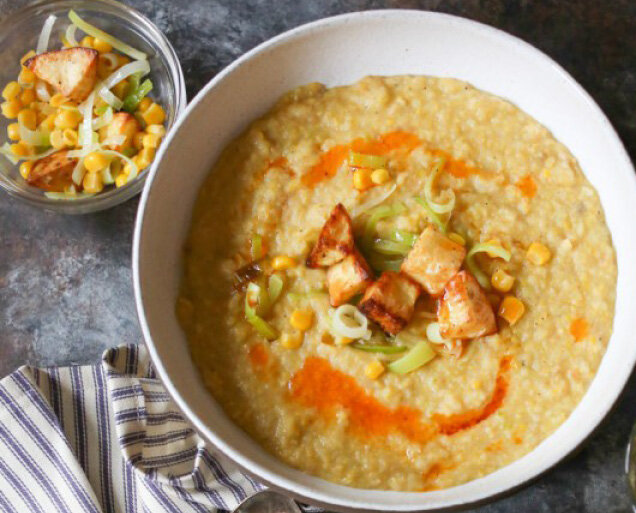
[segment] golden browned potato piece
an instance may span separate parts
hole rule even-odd
[[[36,161],[26,180],[29,184],[42,189],[53,192],[63,192],[66,188],[72,184],[72,173],[77,163],[77,158],[68,158],[67,151],[59,151],[51,155]]]
[[[121,145],[110,145],[109,147],[113,150],[120,152],[130,147],[133,143],[134,136],[140,129],[140,125],[136,118],[133,115],[126,112],[119,112],[114,115],[112,120],[104,129],[104,138],[112,138],[117,136],[124,135],[126,138]]]
[[[385,332],[395,335],[405,327],[411,319],[415,304],[421,292],[420,286],[405,274],[388,271],[384,271],[380,278],[368,287],[358,307],[366,316],[380,325]]]
[[[474,338],[495,333],[497,329],[496,321],[491,304],[475,278],[466,271],[461,271],[452,278],[445,287],[444,296],[438,307],[438,318],[440,326],[440,333],[444,338],[459,339],[465,339]]]
[[[353,228],[351,220],[344,206],[340,203],[335,206],[323,227],[316,243],[309,255],[306,262],[307,267],[314,268],[330,266],[339,262],[352,253],[354,249],[354,243]]]
[[[29,59],[23,64],[39,78],[52,86],[64,96],[79,103],[85,100],[94,88],[97,76],[98,52],[94,49],[79,47],[65,49],[43,53]]]
[[[453,241],[430,226],[421,233],[414,246],[401,265],[401,270],[417,282],[431,295],[438,295],[442,293],[446,284],[459,271],[466,254],[465,247]]]
[[[327,283],[331,304],[334,308],[345,303],[354,296],[363,292],[372,280],[372,272],[363,256],[354,248],[353,253],[349,255],[342,261],[330,267],[327,272]]]

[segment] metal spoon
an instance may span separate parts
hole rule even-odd
[[[280,493],[269,490],[264,490],[246,499],[235,509],[233,513],[301,513],[300,509],[292,499]]]

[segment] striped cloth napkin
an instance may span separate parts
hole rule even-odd
[[[0,381],[0,511],[10,513],[202,513],[233,509],[244,499],[264,487],[241,472],[223,457],[211,450],[186,422],[156,377],[145,349],[139,346],[123,346],[105,352],[100,365],[41,369],[24,367]]]

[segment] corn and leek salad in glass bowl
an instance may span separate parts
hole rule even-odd
[[[67,213],[85,213],[104,209],[125,201],[140,192],[149,168],[166,133],[185,107],[185,87],[182,73],[176,54],[163,34],[147,19],[129,7],[112,0],[58,0],[53,2],[40,1],[31,4],[0,23],[0,88],[0,186],[11,195],[45,209]]]
[[[164,108],[148,96],[153,87],[151,79],[143,78],[151,71],[146,54],[91,25],[71,10],[62,49],[48,51],[51,30],[58,19],[52,14],[45,20],[36,50],[30,50],[20,59],[21,69],[16,80],[5,85],[1,93],[4,101],[0,106],[2,115],[13,122],[7,128],[8,140],[0,149],[3,155],[19,166],[20,175],[30,185],[44,190],[49,198],[73,198],[83,195],[101,193],[107,186],[123,187],[151,164],[165,131],[163,124],[166,118]],[[79,42],[76,37],[78,29],[86,34]]]

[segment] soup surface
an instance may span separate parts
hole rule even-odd
[[[614,250],[597,193],[583,175],[574,157],[546,128],[512,104],[458,80],[419,76],[368,77],[350,86],[330,88],[315,83],[291,91],[225,150],[200,190],[184,255],[185,269],[177,312],[204,382],[234,422],[277,458],[303,471],[343,485],[387,490],[424,491],[457,485],[483,476],[527,454],[566,420],[585,393],[601,361],[612,330],[617,270]],[[461,268],[449,273],[475,284],[476,292],[465,297],[476,309],[456,307],[475,314],[476,336],[461,336],[443,321],[440,308],[445,301],[453,318],[453,290],[445,278],[443,292],[430,294],[414,272],[400,274],[418,299],[395,299],[380,291],[376,297],[384,318],[368,305],[369,286],[387,269],[397,270],[425,228],[443,237],[460,255]],[[356,255],[370,267],[352,296],[337,301],[327,280],[334,263],[307,261],[337,203],[352,220]],[[334,308],[340,301],[366,313],[361,315]],[[427,269],[433,273],[453,266],[446,261]],[[472,247],[478,251],[463,262],[461,255]]]

